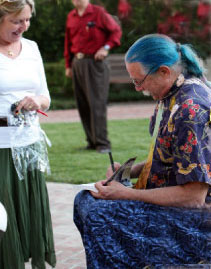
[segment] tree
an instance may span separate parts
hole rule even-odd
[[[73,7],[70,0],[62,0],[62,4],[58,4],[57,0],[36,0],[36,13],[31,20],[31,24],[30,29],[26,34],[25,32],[25,37],[36,41],[38,44],[43,57],[44,61],[51,62],[55,62],[63,58],[64,39],[65,29],[65,25],[67,14]]]
[[[210,37],[211,30],[210,19],[206,14],[211,14],[205,12],[207,6],[201,5],[199,10],[199,5],[205,1],[192,0],[188,1],[180,0],[127,0],[131,3],[132,10],[129,17],[121,19],[121,23],[123,32],[121,46],[111,51],[111,53],[125,53],[135,40],[146,34],[159,32],[172,36],[177,42],[186,43],[191,43],[202,58],[206,58],[211,54],[210,47],[211,38]],[[53,62],[63,60],[64,37],[66,18],[68,13],[73,7],[70,0],[36,0],[36,15],[31,22],[31,28],[29,32],[25,34],[26,37],[37,41],[43,57],[44,61]],[[110,14],[118,16],[118,0],[92,0],[93,3],[104,6]]]

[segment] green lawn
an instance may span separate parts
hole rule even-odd
[[[53,124],[47,123],[49,124],[42,124],[42,126],[52,143],[52,147],[48,149],[51,168],[51,175],[46,177],[48,181],[72,183],[75,184],[94,182],[105,178],[105,173],[108,166],[110,164],[108,154],[100,154],[94,151],[89,151],[81,149],[81,148],[86,146],[85,138],[81,123],[57,123]],[[150,141],[150,137],[148,129],[149,120],[145,119],[137,119],[133,120],[114,120],[108,121],[108,131],[112,146],[113,160],[122,163],[131,157],[137,156],[136,162],[146,159]]]

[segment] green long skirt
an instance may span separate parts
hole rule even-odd
[[[45,261],[49,263],[52,267],[55,267],[56,261],[54,246],[52,227],[48,196],[44,174],[37,170],[27,172],[27,177],[23,180],[19,180],[14,166],[10,149],[0,149],[0,200],[5,207],[8,215],[8,224],[7,229],[0,243],[0,269],[24,269],[25,267],[24,263],[29,261],[31,257],[32,269],[45,269]]]

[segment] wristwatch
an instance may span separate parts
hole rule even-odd
[[[103,48],[108,51],[109,51],[110,47],[110,45],[106,44],[106,46],[105,44]]]

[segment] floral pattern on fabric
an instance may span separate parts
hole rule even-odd
[[[211,177],[210,179],[211,169],[210,163],[211,157],[211,151],[208,145],[210,144],[208,132],[209,130],[211,133],[211,125],[209,128],[209,119],[211,104],[211,90],[200,80],[196,78],[187,78],[180,87],[173,86],[168,96],[161,101],[164,102],[164,109],[162,121],[161,121],[156,143],[153,156],[153,162],[148,181],[147,188],[151,188],[167,186],[173,186],[195,181],[204,182],[211,185]],[[150,133],[153,133],[155,119],[157,111],[155,111],[150,127]]]
[[[168,207],[145,203],[140,201],[124,200],[110,200],[96,199],[87,191],[82,191],[76,196],[74,204],[74,221],[81,235],[86,253],[87,269],[94,269],[141,269],[146,268],[155,269],[185,268],[204,269],[211,268],[211,209],[197,209]],[[181,77],[179,84],[175,83],[167,97],[163,101],[165,105],[153,155],[153,160],[149,177],[147,188],[154,188],[177,185],[195,181],[205,182],[211,185],[211,144],[211,137],[209,123],[211,100],[208,88],[198,79],[189,79],[184,82]],[[151,120],[150,129],[152,135],[156,120],[155,120],[158,109],[155,109],[155,113]]]

